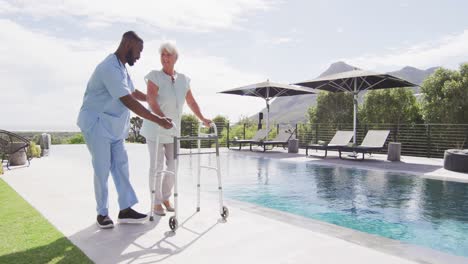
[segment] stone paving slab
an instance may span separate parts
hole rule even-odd
[[[49,157],[33,160],[30,167],[14,168],[1,177],[96,263],[361,263],[447,263],[444,254],[427,262],[424,258],[399,258],[395,252],[402,249],[401,244],[388,251],[373,248],[371,244],[377,244],[385,240],[372,239],[364,234],[332,225],[285,214],[272,210],[234,201],[225,201],[230,210],[230,217],[226,223],[220,220],[217,196],[202,192],[202,209],[200,213],[195,213],[195,199],[194,180],[180,176],[180,205],[179,230],[174,235],[168,228],[168,217],[156,217],[155,221],[137,225],[118,225],[112,230],[100,230],[95,224],[95,206],[93,190],[92,171],[89,155],[84,145],[61,145],[52,147]],[[149,207],[148,181],[147,177],[148,161],[146,145],[127,144],[130,161],[131,180],[141,202],[133,208],[147,213]],[[279,152],[260,153],[247,151],[244,155],[265,155],[273,158],[286,159],[296,162],[312,162],[350,166],[368,166],[372,168],[382,168],[382,157],[376,155],[374,160],[361,162],[355,161],[342,161],[332,156],[324,160]],[[441,173],[440,160],[420,161],[405,156],[401,164],[390,163],[386,166],[391,169],[404,170],[411,168],[421,168],[416,171],[424,175],[461,179],[467,175],[459,175],[448,172]],[[116,221],[118,211],[114,186],[110,179],[109,188],[110,216]],[[464,258],[449,258],[451,263],[466,263]],[[368,243],[360,243],[360,239],[352,239],[363,235]]]

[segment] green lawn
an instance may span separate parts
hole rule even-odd
[[[20,196],[2,179],[0,179],[0,263],[25,263],[29,264],[34,263],[93,263],[81,250],[74,245],[66,238],[37,211]]]

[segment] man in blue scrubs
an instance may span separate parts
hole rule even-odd
[[[88,83],[77,123],[83,133],[88,148],[92,157],[92,163],[94,171],[94,183],[95,197],[97,204],[97,225],[102,228],[113,228],[113,222],[108,215],[108,180],[109,172],[111,173],[118,193],[118,201],[120,209],[117,220],[121,223],[140,223],[146,220],[146,215],[134,211],[131,207],[138,202],[136,195],[129,181],[129,172],[127,152],[124,146],[124,140],[128,135],[130,119],[130,110],[142,117],[150,120],[167,129],[172,127],[171,119],[163,119],[153,114],[136,100],[146,101],[146,95],[135,88],[125,66],[127,62],[131,67],[138,60],[143,49],[143,40],[133,31],[124,33],[120,44],[116,52],[107,56],[95,69]]]

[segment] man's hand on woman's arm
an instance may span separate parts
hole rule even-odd
[[[129,109],[136,114],[141,117],[149,120],[154,122],[167,129],[171,128],[172,127],[172,123],[170,118],[162,118],[155,115],[149,111],[130,94],[119,98],[121,102]]]

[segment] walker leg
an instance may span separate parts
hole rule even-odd
[[[229,212],[226,206],[223,205],[223,196],[222,185],[221,172],[220,168],[221,168],[220,164],[219,149],[219,142],[217,138],[216,139],[216,156],[217,170],[216,168],[218,181],[219,198],[220,214],[223,219],[226,220],[229,214]]]
[[[153,182],[151,192],[151,199],[150,216],[149,220],[152,221],[154,221],[154,205],[155,207],[154,201],[156,197],[156,185],[157,177],[159,172],[157,170],[155,175],[151,175],[152,178],[153,176]],[[159,137],[157,137],[155,142],[156,146],[155,161],[156,171],[158,167],[158,161],[159,143]]]
[[[174,179],[174,205],[175,209],[174,216],[170,217],[169,222],[169,226],[173,232],[174,231],[178,228],[178,222],[177,218],[178,214],[178,173],[179,165],[178,154],[179,150],[178,141],[176,137],[174,137],[174,160],[175,164]]]
[[[197,206],[196,211],[199,212],[200,210],[200,192],[201,186],[200,182],[201,174],[201,156],[202,155],[198,155],[197,164]],[[198,141],[198,153],[200,154],[201,152],[201,143],[199,139]]]

